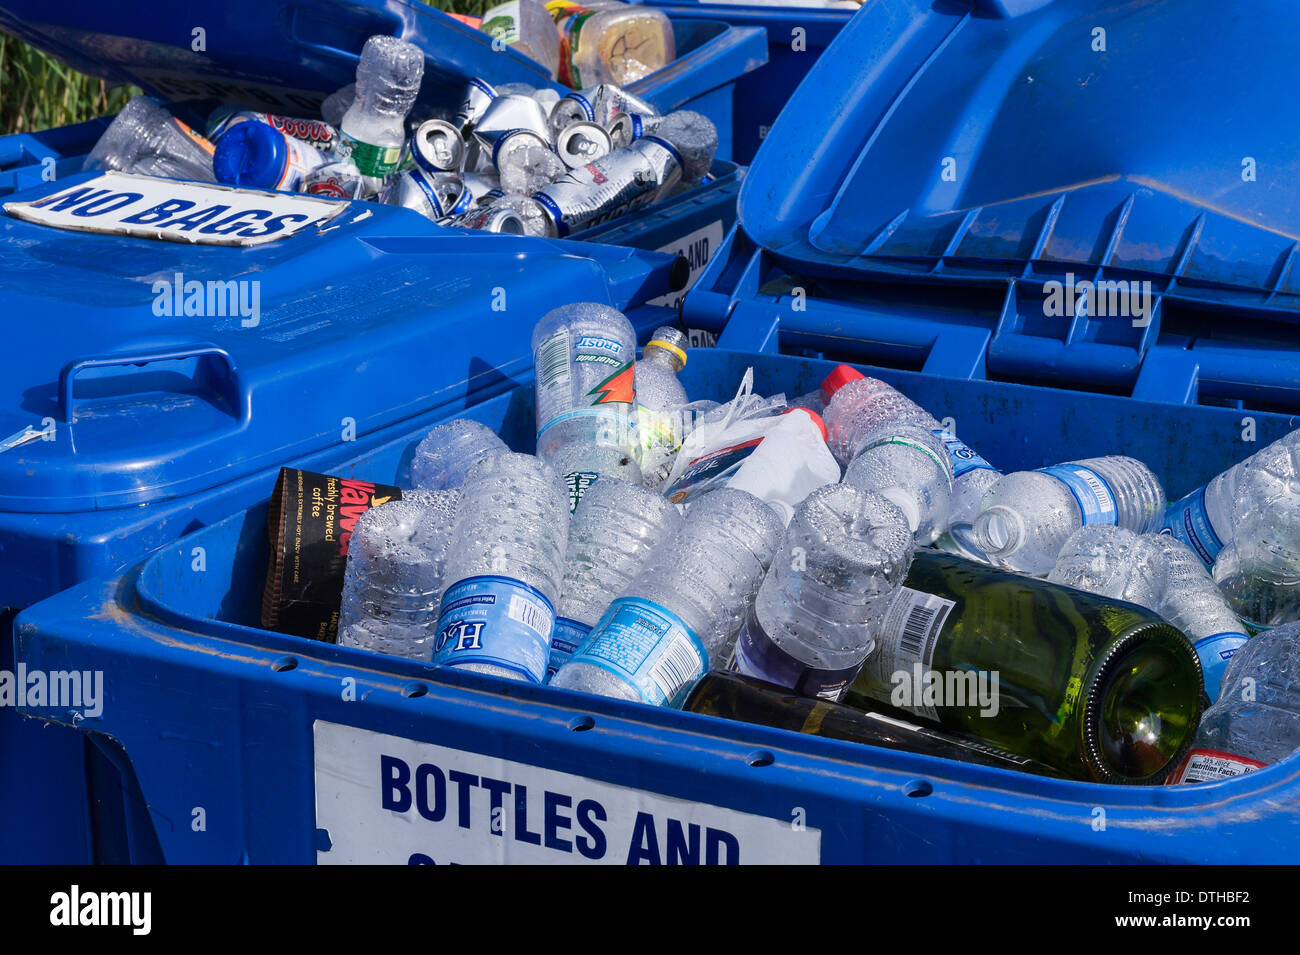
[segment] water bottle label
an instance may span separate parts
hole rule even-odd
[[[595,637],[584,644],[570,659],[600,668],[631,684],[643,701],[654,705],[673,705],[683,699],[690,688],[709,667],[708,654],[698,636],[676,615],[652,602],[640,598],[626,597],[614,601],[594,629]]]
[[[861,662],[849,668],[835,669],[817,669],[792,656],[775,643],[757,621],[755,612],[751,609],[739,634],[729,669],[742,674],[792,689],[803,696],[814,696],[836,702],[840,700],[860,668]]]
[[[954,479],[970,471],[981,469],[996,471],[989,463],[953,434],[943,429],[936,429],[933,433],[943,442],[951,457]]]
[[[923,694],[909,692],[924,673],[930,671],[935,648],[947,618],[956,605],[954,601],[935,595],[902,586],[892,601],[879,626],[879,641],[875,652],[867,658],[878,683],[886,687],[896,687],[905,684],[909,690],[906,700],[896,705],[938,722],[939,715],[935,707],[926,702]]]
[[[760,437],[755,439],[717,450],[693,460],[672,484],[663,493],[674,503],[680,504],[718,488],[725,486],[764,439]]]
[[[518,580],[501,576],[487,575],[465,578],[446,590],[442,600],[433,655],[434,665],[459,666],[474,663],[500,667],[519,673],[535,684],[545,680],[555,616],[551,602],[539,591]]]
[[[1115,496],[1109,485],[1101,476],[1091,469],[1080,465],[1070,464],[1043,468],[1039,471],[1054,477],[1067,487],[1079,505],[1083,525],[1104,524],[1116,525],[1118,520]]]
[[[862,448],[858,453],[859,455],[873,448],[889,444],[895,444],[913,448],[924,453],[944,472],[949,471],[949,463],[927,446],[902,436],[895,435],[874,442]]]
[[[565,474],[565,480],[569,496],[569,508],[570,514],[575,513],[577,507],[588,488],[597,481],[600,476],[597,472],[579,471]]]
[[[1205,486],[1168,506],[1163,527],[1161,533],[1169,534],[1192,548],[1207,568],[1211,568],[1224,545],[1213,529],[1205,504]]]
[[[1250,758],[1211,749],[1193,749],[1188,754],[1181,766],[1170,778],[1175,784],[1209,782],[1230,778],[1245,774],[1268,765]]]
[[[1197,640],[1193,645],[1202,666],[1206,691],[1212,703],[1217,700],[1222,676],[1231,658],[1237,650],[1248,642],[1246,634],[1238,632],[1222,632]]]
[[[378,178],[385,178],[397,170],[402,157],[402,146],[382,147],[363,142],[341,132],[337,154],[338,159],[349,159],[363,176]]]
[[[548,683],[556,672],[563,666],[590,633],[592,628],[568,618],[557,617],[552,636],[546,679]]]

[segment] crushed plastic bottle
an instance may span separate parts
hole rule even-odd
[[[340,122],[341,133],[338,159],[349,158],[363,176],[383,179],[397,170],[406,140],[405,121],[419,92],[424,66],[424,56],[416,46],[401,39],[380,35],[369,38],[363,48],[357,70],[355,97]]]
[[[83,168],[87,170],[112,170],[145,175],[212,182],[217,180],[211,164],[215,146],[145,95],[132,97],[117,115],[87,156]]]
[[[433,428],[416,447],[411,464],[411,480],[414,488],[432,490],[460,489],[469,471],[479,460],[492,454],[507,451],[507,446],[493,430],[480,422],[461,418]]]
[[[929,427],[907,423],[891,424],[887,423],[864,435],[844,476],[844,482],[863,490],[880,494],[900,508],[919,545],[927,545],[936,540],[948,526],[953,480],[951,461],[944,445]]]

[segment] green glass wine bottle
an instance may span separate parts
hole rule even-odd
[[[904,584],[878,626],[876,646],[841,702],[864,707],[877,700],[1058,769],[1063,775],[1109,783],[1156,784],[1171,771],[1194,733],[1202,706],[1202,673],[1188,638],[1152,612],[1133,604],[1107,599],[935,551],[918,551]]]
[[[798,695],[791,689],[730,671],[711,670],[694,684],[682,707],[685,711],[841,740],[1043,775],[1060,775],[1056,771],[1023,756],[1005,752],[976,739],[936,727],[919,725],[891,707],[875,706],[869,712],[818,698]]]

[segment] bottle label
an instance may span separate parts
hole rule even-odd
[[[761,437],[714,451],[693,460],[664,493],[672,503],[681,504],[715,489],[725,486],[762,442],[764,438]]]
[[[874,448],[890,444],[900,445],[912,448],[922,452],[933,461],[940,470],[946,473],[949,469],[949,463],[931,449],[925,445],[903,436],[894,435],[874,442],[862,448],[858,453],[859,455]]]
[[[215,147],[214,143],[182,121],[173,117],[171,120],[181,132],[188,136],[192,141],[202,149],[210,156],[215,153]]]
[[[555,674],[569,659],[590,633],[592,628],[569,618],[557,617],[552,636],[546,679],[548,683]]]
[[[1249,642],[1246,634],[1238,632],[1221,632],[1195,641],[1194,648],[1200,661],[1204,675],[1205,687],[1212,703],[1217,700],[1222,676],[1231,658],[1239,648]]]
[[[1104,524],[1116,525],[1118,520],[1115,496],[1108,483],[1092,469],[1077,464],[1066,464],[1039,469],[1040,473],[1045,473],[1057,479],[1068,488],[1076,500],[1080,509],[1083,525]]]
[[[675,705],[683,699],[693,684],[709,667],[708,653],[699,638],[679,617],[657,604],[637,597],[624,597],[614,601],[594,628],[594,638],[587,641],[570,659],[601,668],[629,683],[644,702],[654,705]]]
[[[951,599],[901,586],[880,623],[877,649],[868,659],[878,682],[885,687],[893,687],[906,680],[909,691],[915,681],[914,673],[930,671],[937,641],[947,618],[956,604]],[[936,708],[925,700],[924,695],[908,692],[908,705],[900,706],[935,721],[940,720]]]
[[[1224,545],[1212,527],[1205,504],[1206,487],[1204,486],[1168,506],[1161,533],[1168,534],[1184,543],[1193,549],[1207,568],[1211,568]]]
[[[492,7],[484,16],[479,29],[507,45],[515,44],[521,38],[519,0],[509,0],[509,2]]]
[[[581,89],[585,86],[577,61],[580,51],[582,28],[598,11],[590,9],[570,0],[552,0],[545,5],[559,28],[560,36],[560,53],[558,73],[559,80],[574,89]]]
[[[751,609],[738,636],[729,669],[742,674],[792,689],[800,695],[810,697],[814,696],[836,702],[840,700],[862,664],[835,670],[814,668],[792,656],[775,643],[757,621],[755,613]]]
[[[578,506],[587,489],[599,479],[599,473],[587,471],[568,472],[565,476],[566,486],[568,490],[570,515],[575,513]]]
[[[624,343],[602,336],[584,335],[571,345],[569,330],[562,328],[540,342],[534,354],[538,428],[538,438],[550,428],[564,421],[587,416],[606,416],[613,430],[609,440],[621,447],[630,447],[625,435],[633,426],[631,411],[635,400],[634,365]],[[573,379],[576,368],[599,369],[606,373],[600,381],[575,403]]]
[[[954,479],[970,471],[982,469],[997,471],[987,461],[954,435],[944,429],[936,429],[933,433],[942,441],[950,456],[953,470]]]
[[[397,170],[402,157],[402,146],[382,147],[357,140],[345,133],[340,133],[338,159],[349,159],[363,176],[378,178],[385,178]]]
[[[433,655],[434,665],[459,666],[473,663],[497,666],[519,673],[535,684],[545,680],[555,616],[551,602],[539,591],[518,580],[502,576],[486,575],[467,578],[453,585],[443,594]]]
[[[1179,769],[1170,777],[1175,784],[1208,782],[1221,780],[1245,774],[1268,765],[1250,758],[1211,749],[1193,749],[1188,754]]]

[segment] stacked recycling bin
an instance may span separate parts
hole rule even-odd
[[[1282,755],[1209,785],[1153,786],[1189,755],[1219,643],[1200,654],[1133,582],[1107,593],[1087,533],[1169,530],[1198,563],[1216,523],[1198,488],[1295,430],[1300,354],[1288,339],[1294,151],[1266,109],[1293,85],[1287,11],[1267,34],[1204,0],[1169,3],[992,2],[959,9],[898,0],[866,4],[827,48],[759,148],[740,193],[738,222],[682,304],[682,322],[718,334],[718,348],[684,350],[664,312],[641,304],[668,287],[668,262],[616,246],[575,248],[524,237],[431,234],[397,211],[350,204],[333,225],[265,245],[267,261],[329,271],[335,287],[280,290],[255,347],[233,345],[240,316],[199,324],[213,341],[116,356],[147,371],[106,374],[111,357],[71,364],[44,398],[69,433],[48,451],[95,458],[41,471],[17,457],[31,486],[52,475],[88,509],[118,500],[203,523],[23,611],[15,622],[15,660],[32,672],[102,674],[101,707],[26,700],[22,712],[81,732],[100,754],[98,799],[117,802],[95,850],[135,861],[363,862],[587,861],[608,863],[1281,861],[1295,855],[1300,765]],[[542,633],[566,503],[571,528],[619,479],[654,480],[619,456],[570,458],[573,417],[553,403],[554,387],[609,369],[583,396],[596,405],[631,405],[629,335],[647,343],[641,360],[667,369],[705,416],[660,477],[668,501],[735,542],[650,561],[647,581],[701,589],[720,566],[743,568],[746,546],[772,567],[756,606],[725,606],[734,648],[717,658],[695,616],[649,585],[616,600],[554,668],[538,653],[488,657],[480,644],[498,623]],[[1142,620],[1152,658],[1057,656],[1061,672],[1008,684],[1002,721],[956,727],[919,696],[880,710],[878,669],[796,671],[759,638],[787,603],[823,514],[856,511],[875,528],[867,595],[908,593],[894,650],[940,666],[935,640],[983,673],[1012,672],[1011,657],[984,658],[994,629],[1027,647],[1057,620]],[[436,624],[406,656],[374,628],[302,630],[280,617],[316,505],[329,544],[329,508],[344,487],[383,520],[435,520],[441,497],[460,480],[483,504],[456,514]],[[139,307],[110,276],[127,254],[156,256],[148,275],[184,264],[199,278],[218,277],[226,250],[97,237],[96,302],[70,311]],[[992,473],[961,536],[936,518],[938,493],[919,477],[905,488],[875,480],[886,454],[913,457],[957,488],[958,466]],[[1044,558],[1006,529],[1033,499],[1011,480],[1051,484],[1078,518]],[[1104,671],[1148,701],[1169,690],[1178,704],[1151,707],[1170,723],[1133,736],[1131,714],[1073,708],[1085,686]],[[518,533],[475,556],[472,546],[516,517],[474,526],[508,484],[537,525],[527,582],[511,574]],[[454,480],[428,462],[437,425],[500,437]],[[883,396],[909,418],[876,443],[851,436],[845,395]],[[773,710],[817,714],[801,725],[726,711],[727,687],[752,689],[744,674],[763,676]],[[27,222],[4,223],[13,240],[53,258],[87,237]],[[703,659],[668,652],[624,666],[637,638],[698,635]],[[367,550],[348,555],[339,613],[363,621]],[[627,327],[555,340],[579,301],[582,314],[626,313]],[[961,644],[946,627],[997,592],[1014,596]],[[239,440],[247,488],[233,495],[212,476]],[[1277,616],[1249,618],[1239,593],[1223,592],[1258,634],[1230,649],[1262,647]],[[1137,89],[1152,107],[1141,130],[1117,120]],[[34,273],[15,286],[26,308],[51,295]],[[363,298],[373,318],[356,316],[357,293],[397,281],[409,292]],[[1201,62],[1181,39],[1191,29],[1217,38]],[[42,398],[39,370],[20,383],[24,411]],[[476,302],[502,288],[510,305],[495,315]],[[1239,77],[1249,76],[1256,109],[1242,105]],[[361,243],[377,256],[339,256]]]

